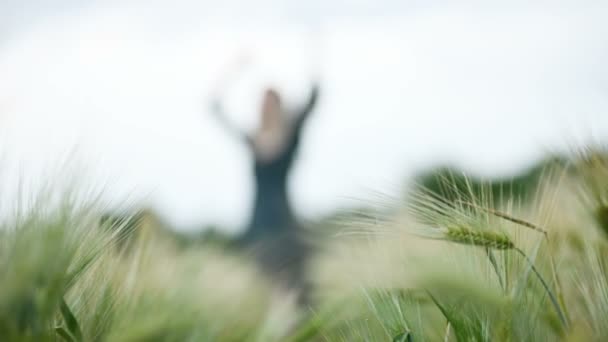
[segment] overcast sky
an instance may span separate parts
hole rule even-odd
[[[247,55],[251,63],[222,95],[231,118],[245,131],[254,130],[262,87],[274,84],[283,92],[289,105],[296,107],[305,100],[311,79],[318,74],[322,83],[321,100],[304,133],[305,137],[290,182],[292,199],[300,216],[313,219],[376,191],[397,194],[405,178],[423,168],[449,162],[481,175],[512,175],[546,153],[591,140],[605,141],[608,131],[608,7],[597,1],[540,1],[531,7],[524,2],[388,1],[258,1],[171,1],[41,1],[5,0],[0,3],[0,136],[5,171],[13,167],[21,178],[36,180],[53,172],[67,155],[87,171],[86,181],[102,184],[117,204],[128,194],[157,209],[174,224],[185,228],[216,223],[237,231],[247,221],[252,199],[251,159],[244,147],[232,139],[209,117],[209,95],[220,74],[240,56]]]

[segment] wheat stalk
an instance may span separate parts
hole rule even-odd
[[[499,218],[515,223],[522,226],[539,232],[545,235],[545,237],[548,237],[548,232],[544,229],[530,222],[517,218],[495,209],[483,207],[466,201],[459,201],[461,204],[477,209],[484,211]]]
[[[549,297],[558,315],[560,320],[564,326],[568,325],[564,314],[555,296],[542,276],[528,256],[522,250],[518,248],[506,234],[496,232],[488,231],[473,230],[462,226],[456,227],[447,227],[443,230],[444,234],[444,240],[462,244],[484,247],[488,249],[505,250],[514,250],[523,257],[530,266],[532,271],[538,278]]]

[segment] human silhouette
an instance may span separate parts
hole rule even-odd
[[[313,111],[319,96],[319,85],[315,81],[306,102],[299,110],[290,111],[285,108],[278,92],[270,88],[264,91],[261,103],[259,128],[252,134],[243,133],[230,122],[219,99],[215,97],[212,112],[225,129],[244,143],[248,148],[254,160],[253,167],[255,182],[255,199],[253,213],[245,233],[240,240],[242,245],[257,247],[257,255],[264,268],[274,273],[282,273],[292,285],[300,285],[303,268],[303,260],[309,249],[299,236],[299,224],[292,210],[288,196],[287,181],[301,141],[303,127]]]

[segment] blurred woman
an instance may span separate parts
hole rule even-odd
[[[316,82],[311,88],[307,101],[302,107],[292,113],[285,108],[278,91],[267,88],[263,94],[260,109],[260,125],[252,135],[241,132],[228,120],[217,97],[213,104],[213,113],[221,124],[233,135],[237,137],[247,146],[254,160],[253,167],[255,179],[255,198],[253,216],[241,241],[245,246],[257,246],[257,254],[264,267],[274,273],[284,273],[291,282],[299,282],[302,271],[302,260],[306,254],[307,249],[305,244],[297,235],[299,225],[290,206],[287,185],[288,177],[301,141],[303,127],[313,111],[319,97],[319,87]]]

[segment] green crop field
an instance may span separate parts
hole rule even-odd
[[[97,203],[78,203],[68,194],[52,204],[41,200],[0,223],[0,341],[608,341],[608,158],[601,150],[587,149],[570,158],[546,164],[523,178],[527,186],[502,181],[500,186],[464,176],[453,177],[443,172],[411,188],[404,200],[384,198],[370,204],[384,209],[345,214],[308,229],[316,251],[308,260],[306,278],[311,287],[309,304],[297,305],[297,294],[262,274],[247,253],[235,249],[216,238],[189,240],[166,230],[147,213],[123,219],[108,219]]]

